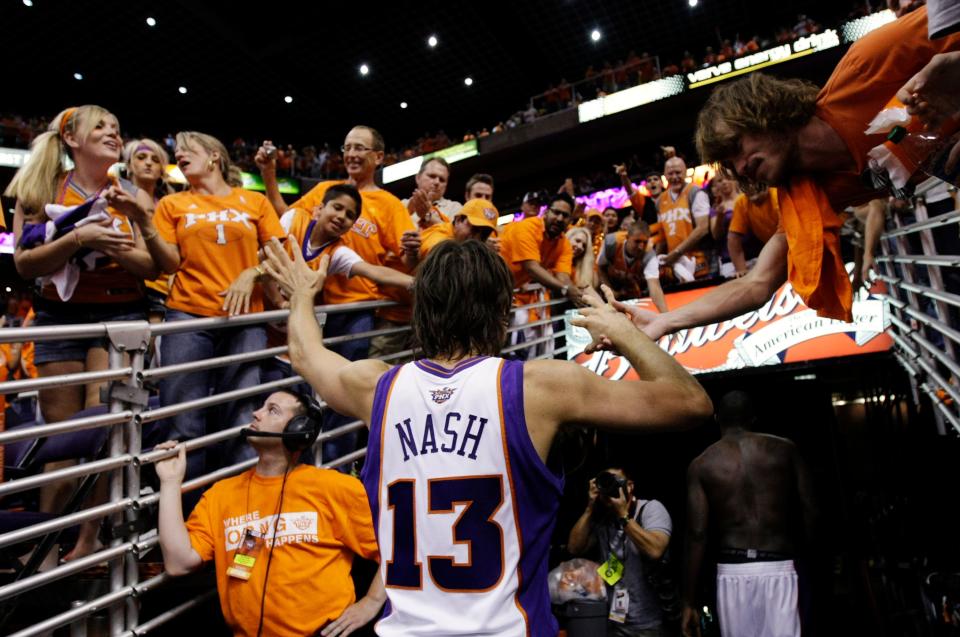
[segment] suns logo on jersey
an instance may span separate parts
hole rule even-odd
[[[455,390],[454,388],[445,387],[441,389],[435,390],[431,390],[432,399],[435,403],[440,404],[444,403],[450,399]]]

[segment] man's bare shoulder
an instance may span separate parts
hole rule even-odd
[[[785,453],[793,453],[796,448],[795,442],[787,438],[766,433],[761,433],[753,432],[749,434],[750,439],[759,445],[771,451]]]

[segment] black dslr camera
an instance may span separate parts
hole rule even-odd
[[[601,495],[607,498],[619,498],[621,489],[623,489],[623,493],[626,494],[626,488],[627,480],[619,477],[608,471],[601,471],[595,478],[595,483],[598,490]]]

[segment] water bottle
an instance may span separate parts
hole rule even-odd
[[[904,126],[895,126],[887,136],[887,140],[895,147],[894,154],[907,160],[915,169],[911,175],[911,181],[918,183],[929,177],[934,177],[955,185],[960,185],[960,161],[948,171],[946,165],[951,151],[960,138],[960,131],[949,134],[937,131],[919,130],[911,132]]]
[[[889,189],[896,198],[907,198],[912,194],[916,185],[932,176],[956,185],[960,180],[960,171],[955,166],[947,172],[946,165],[951,150],[960,139],[960,123],[950,119],[937,130],[927,130],[917,117],[910,116],[903,104],[893,97],[870,123],[865,133],[870,134],[886,133],[886,142],[868,151],[868,169],[863,176],[868,184],[879,189]]]

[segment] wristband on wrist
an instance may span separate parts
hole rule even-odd
[[[154,226],[151,233],[143,232],[143,238],[145,242],[153,239],[158,235],[158,231]]]

